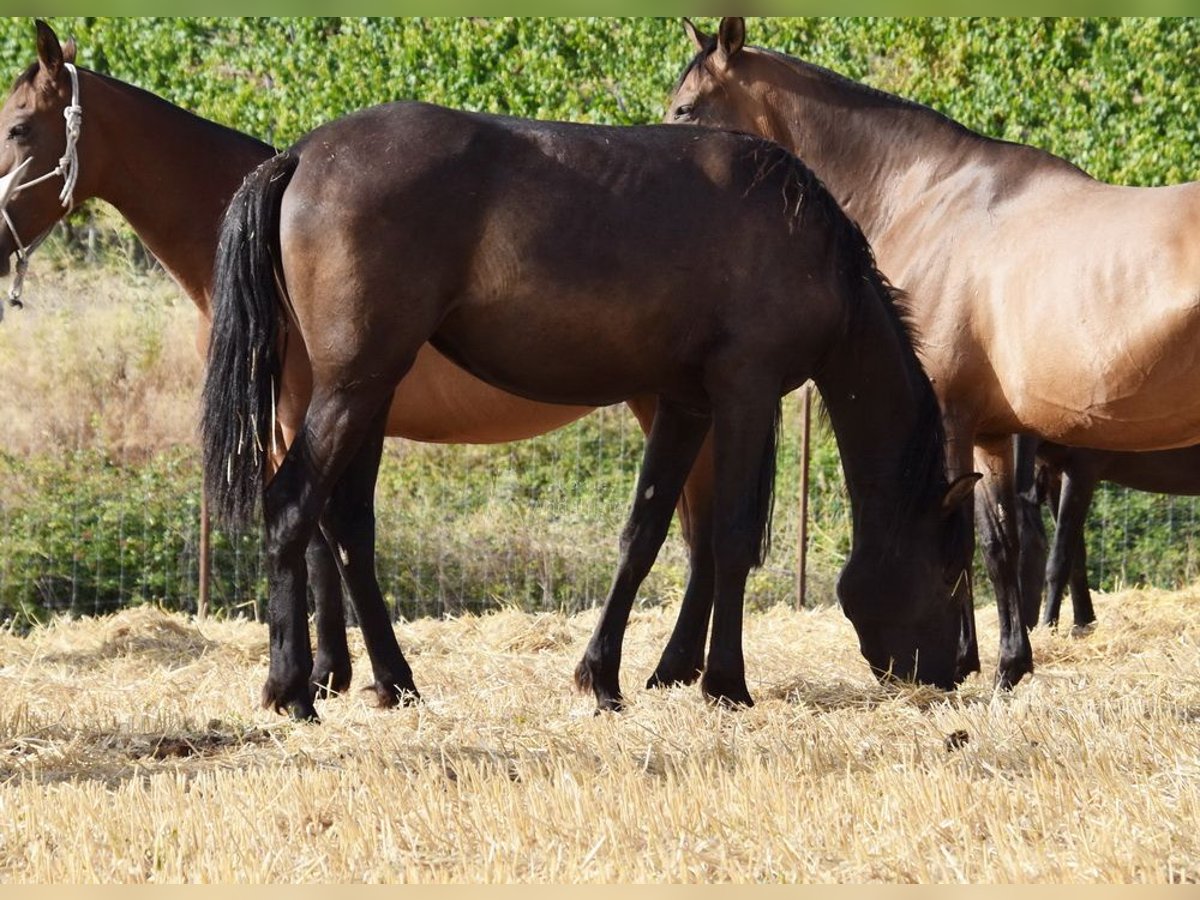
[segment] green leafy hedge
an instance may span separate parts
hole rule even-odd
[[[670,88],[689,56],[689,47],[677,20],[585,18],[425,19],[333,18],[61,18],[51,20],[61,37],[77,37],[81,63],[149,89],[191,110],[282,145],[324,121],[368,105],[405,97],[515,115],[627,124],[659,120]],[[1044,146],[1108,180],[1147,185],[1193,178],[1200,134],[1195,126],[1196,98],[1200,89],[1200,22],[1194,19],[762,18],[749,20],[750,42],[791,53],[933,106],[985,134]],[[0,63],[14,75],[33,59],[32,21],[26,19],[0,20]]]

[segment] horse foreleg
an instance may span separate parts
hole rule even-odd
[[[388,611],[378,584],[375,566],[375,535],[374,492],[384,439],[386,411],[379,417],[334,488],[327,502],[321,526],[350,599],[354,606],[372,665],[374,681],[367,690],[373,691],[380,706],[388,707],[418,699],[419,695],[414,683],[411,670],[397,642]]]
[[[700,677],[704,668],[704,651],[712,609],[715,578],[713,551],[712,513],[714,481],[712,442],[710,435],[702,445],[684,487],[680,516],[685,523],[689,546],[689,576],[675,626],[656,667],[647,684],[648,688],[692,683]]]
[[[996,678],[997,687],[1010,690],[1027,674],[1033,671],[1032,650],[1022,612],[1019,550],[1014,483],[1012,443],[1008,438],[977,444],[976,465],[985,475],[977,490],[984,492],[982,497],[976,496],[976,521],[985,560],[995,591],[1000,627],[1000,654]]]
[[[622,706],[619,677],[623,635],[637,590],[650,570],[668,530],[672,513],[688,472],[708,429],[709,418],[684,411],[667,401],[660,401],[646,445],[631,512],[621,536],[619,566],[593,635],[575,672],[575,683],[580,690],[593,690],[599,709],[618,710]]]
[[[649,689],[679,684],[692,684],[703,672],[705,644],[712,607],[713,575],[711,528],[713,477],[712,445],[710,436],[702,445],[685,483],[677,511],[683,535],[689,547],[689,575],[676,623],[658,664],[645,685]],[[647,436],[652,428],[657,402],[654,397],[640,397],[626,401]]]
[[[973,579],[969,566],[953,589],[953,599],[957,604],[960,616],[959,639],[954,680],[956,684],[962,682],[973,672],[981,671],[973,603]],[[951,482],[974,471],[973,445],[970,436],[970,428],[964,419],[945,411],[944,416],[947,439],[946,449],[948,477]],[[968,515],[972,517],[978,489],[965,502],[968,506]],[[967,558],[974,557],[972,548]]]
[[[754,705],[746,683],[742,639],[745,583],[750,570],[762,562],[764,532],[768,525],[775,467],[778,397],[756,385],[738,395],[729,390],[714,399],[714,443],[716,480],[713,521],[715,584],[712,630],[709,653],[701,685],[706,696],[719,703],[740,706]]]
[[[330,548],[323,535],[318,533],[311,539],[306,553],[309,587],[313,600],[317,645],[311,681],[316,687],[318,696],[334,693],[343,693],[349,689],[352,676],[352,665],[346,635],[346,620],[341,577]]]

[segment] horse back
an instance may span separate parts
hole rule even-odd
[[[309,298],[293,297],[302,328],[317,333],[357,332],[378,326],[382,334],[400,329],[402,322],[378,322],[392,306],[402,305],[415,331],[429,330],[438,349],[502,386],[516,385],[504,375],[518,360],[543,359],[547,382],[560,383],[569,402],[609,403],[663,379],[646,348],[654,341],[671,344],[675,362],[697,360],[728,334],[758,330],[763,342],[781,343],[784,337],[754,310],[782,309],[829,272],[831,229],[818,220],[799,228],[798,209],[820,186],[792,155],[763,139],[714,131],[657,126],[627,128],[539,122],[460,112],[426,104],[402,103],[366,111],[317,130],[294,149],[301,159],[283,203],[281,236],[288,285],[309,284]],[[588,370],[611,387],[611,394],[592,394],[575,380],[583,353],[600,360]],[[840,311],[810,303],[813,332],[841,321]],[[366,296],[381,284],[397,296],[391,306]],[[361,272],[386,273],[357,289],[352,286]],[[331,254],[344,261],[339,267],[314,265]],[[316,301],[332,292],[346,295],[338,304]]]

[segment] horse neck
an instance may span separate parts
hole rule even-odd
[[[81,179],[86,177],[91,194],[113,205],[131,225],[146,246],[189,295],[203,314],[208,315],[213,266],[221,218],[227,203],[247,173],[275,152],[266,144],[192,114],[138,88],[89,72],[80,87],[84,114],[83,138],[103,150],[95,171],[87,172],[88,162],[81,152]]]
[[[931,109],[858,84],[810,64],[780,55],[762,53],[765,76],[757,81],[759,101],[767,111],[763,119],[776,134],[771,135],[810,165],[850,216],[859,222],[869,238],[876,236],[896,209],[909,205],[905,198],[919,198],[961,166],[969,165],[992,142]]]
[[[897,316],[872,294],[872,287],[866,286],[840,343],[829,352],[814,379],[833,426],[845,474],[856,538],[863,523],[862,511],[869,501],[877,511],[891,507],[898,516],[907,496],[923,487],[920,481],[933,473],[944,474],[944,453],[935,396]]]

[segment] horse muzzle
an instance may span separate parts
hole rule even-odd
[[[4,210],[12,198],[19,190],[26,170],[33,158],[26,158],[10,172],[0,178],[0,210]]]

